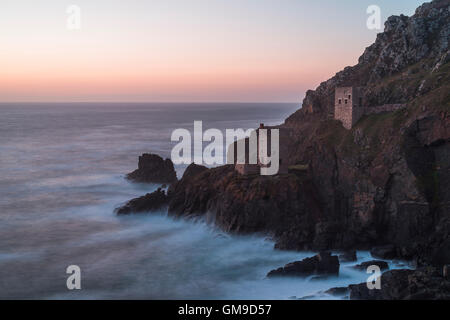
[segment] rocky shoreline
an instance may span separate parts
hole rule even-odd
[[[448,44],[450,33],[450,0],[435,0],[418,8],[412,17],[394,16],[387,20],[384,32],[379,34],[375,43],[366,49],[356,66],[346,68],[322,84],[314,91],[307,91],[302,108],[289,117],[282,126],[293,130],[293,138],[288,141],[289,162],[306,168],[275,176],[241,175],[230,165],[210,169],[192,163],[186,170],[181,179],[177,181],[172,162],[153,155],[144,155],[139,161],[139,169],[127,177],[141,182],[170,183],[168,191],[160,190],[129,202],[116,211],[121,214],[145,212],[167,208],[169,216],[177,217],[203,217],[225,231],[233,233],[264,233],[274,238],[276,249],[318,251],[319,255],[308,260],[280,268],[276,273],[302,272],[308,270],[321,275],[323,251],[338,250],[350,250],[343,259],[353,259],[351,250],[370,250],[374,259],[409,259],[417,266],[416,270],[392,270],[382,273],[382,290],[368,290],[365,283],[333,290],[340,293],[347,291],[350,299],[450,299],[450,287],[448,278],[450,259],[450,55]],[[405,103],[405,108],[390,112],[365,115],[350,131],[343,128],[341,123],[330,117],[335,87],[358,86],[363,87],[369,107]]]
[[[243,177],[236,174],[232,166],[228,166],[210,169],[192,163],[186,170],[182,178],[169,186],[167,191],[159,188],[152,193],[131,200],[121,207],[116,209],[116,213],[120,215],[144,213],[161,210],[168,210],[168,216],[190,218],[202,216],[207,219],[214,219],[214,223],[226,231],[234,233],[243,233],[266,232],[276,238],[284,234],[284,230],[291,222],[289,213],[292,207],[283,207],[278,201],[272,202],[278,197],[275,192],[275,198],[267,198],[268,195],[274,196],[274,192],[293,178],[296,186],[300,177],[289,175],[276,179],[274,184],[268,184],[263,176]],[[331,296],[354,299],[450,299],[450,274],[444,272],[445,266],[441,268],[431,265],[421,266],[416,270],[407,269],[386,271],[389,267],[385,261],[399,257],[397,248],[392,245],[370,247],[371,256],[382,260],[366,261],[353,267],[364,272],[368,266],[377,265],[383,273],[381,277],[382,290],[369,290],[366,283],[356,284],[340,288],[332,288],[323,293]],[[338,256],[333,256],[327,251],[322,251],[316,256],[293,262],[283,267],[268,272],[268,277],[286,276],[291,277],[299,277],[313,276],[314,280],[324,279],[328,276],[338,276],[340,262],[356,261],[356,250],[347,250]],[[239,219],[231,219],[242,212],[248,213]],[[307,214],[304,221],[312,221],[314,216]],[[284,215],[274,217],[269,214],[279,213],[284,212]],[[211,216],[211,212],[221,212],[222,215]],[[285,204],[290,197],[278,200]],[[285,224],[280,224],[281,219],[286,219]],[[276,242],[276,247],[280,249],[280,242]],[[305,246],[305,248],[314,250],[314,248]],[[243,193],[244,189],[250,193]],[[241,194],[237,199],[236,194]],[[225,179],[219,179],[222,175]],[[280,211],[281,207],[286,211]]]

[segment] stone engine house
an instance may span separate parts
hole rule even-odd
[[[259,133],[259,129],[267,129],[268,139],[268,150],[272,149],[271,148],[271,129],[279,129],[279,169],[278,174],[287,174],[289,165],[288,158],[288,149],[287,144],[289,140],[292,133],[291,129],[274,126],[266,126],[261,123],[259,128],[256,131],[257,137],[259,137]],[[234,148],[235,160],[234,158],[235,170],[242,175],[252,175],[260,173],[260,168],[265,166],[259,161],[259,156],[257,160],[257,164],[250,164],[249,155],[251,151],[249,147],[249,138],[245,138],[245,164],[238,164],[236,156],[237,152],[237,146],[235,142],[231,147]],[[256,153],[259,154],[259,138],[258,139]]]
[[[387,112],[392,112],[406,108],[406,104],[387,104],[375,106],[367,106],[364,100],[363,87],[337,87],[335,90],[334,115],[334,119],[341,121],[344,127],[349,130],[354,126],[363,115],[377,114]]]
[[[335,90],[334,118],[341,121],[343,125],[346,129],[351,129],[352,127],[365,113],[363,97],[363,91],[361,87],[337,87]]]

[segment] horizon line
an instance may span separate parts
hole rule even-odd
[[[283,104],[302,104],[302,102],[296,102],[298,101],[293,102],[273,101],[253,101],[255,102],[247,101],[243,102],[243,101],[191,101],[182,102],[178,101],[121,101],[0,101],[0,104],[22,104],[26,103],[43,104],[53,104],[64,103],[68,104],[71,103],[75,104],[90,103],[127,103],[144,104],[148,103],[157,104],[155,103],[162,104],[209,104],[213,103],[234,104],[270,104],[274,103]]]

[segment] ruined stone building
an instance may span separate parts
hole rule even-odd
[[[334,119],[341,121],[344,127],[349,130],[354,126],[363,115],[377,114],[384,112],[392,112],[406,107],[406,104],[386,104],[378,106],[367,106],[364,100],[363,87],[337,87],[335,90],[334,115]]]
[[[335,99],[334,118],[341,121],[343,125],[346,129],[351,129],[354,124],[365,114],[364,108],[362,88],[358,87],[337,87],[335,90]]]
[[[256,154],[257,164],[250,164],[250,159],[252,150],[250,150],[249,145],[249,138],[245,138],[245,164],[237,164],[237,143],[233,144],[235,157],[234,161],[235,165],[235,170],[243,175],[260,174],[260,169],[265,166],[260,162],[259,155],[260,146],[259,145],[259,129],[267,129],[267,139],[268,141],[267,150],[269,150],[269,155],[270,157],[271,143],[271,129],[279,129],[279,169],[278,174],[284,174],[288,173],[288,168],[289,164],[288,159],[288,143],[291,134],[291,130],[287,128],[283,128],[276,126],[265,126],[264,124],[260,124],[260,127],[256,130],[257,138],[257,150],[253,150]]]

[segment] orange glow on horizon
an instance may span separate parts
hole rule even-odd
[[[365,47],[373,42],[377,33],[366,29],[366,0],[343,4],[328,0],[314,2],[302,1],[274,1],[202,0],[191,1],[173,0],[131,1],[78,0],[82,21],[81,27],[78,31],[69,30],[66,25],[68,0],[40,0],[38,6],[27,0],[15,0],[3,3],[0,15],[0,101],[175,101],[179,102],[202,101],[248,101],[301,102],[306,89],[312,89],[345,67],[356,64]],[[386,9],[386,14],[408,7],[411,12],[417,7],[416,0],[404,0],[394,1],[380,0]]]
[[[255,98],[247,97],[246,92],[262,96],[266,100],[265,91],[270,90],[298,92],[298,100],[301,100],[300,91],[308,89],[311,83],[318,83],[330,76],[329,71],[330,67],[313,59],[304,59],[293,64],[290,59],[285,61],[251,61],[247,63],[231,61],[225,57],[212,59],[207,57],[203,60],[198,57],[184,63],[175,59],[168,61],[154,61],[158,59],[140,57],[128,60],[124,57],[105,57],[102,62],[101,56],[72,56],[64,55],[52,57],[10,57],[1,61],[19,61],[0,66],[0,94],[4,100],[29,101],[34,99],[47,101],[82,100],[105,100],[109,94],[113,99],[135,100],[147,100],[152,96],[154,100],[182,101],[184,95],[187,99],[202,100],[192,96],[199,96],[209,101],[215,96],[230,97],[228,101],[255,101]],[[334,61],[332,65],[338,65],[340,61]]]

